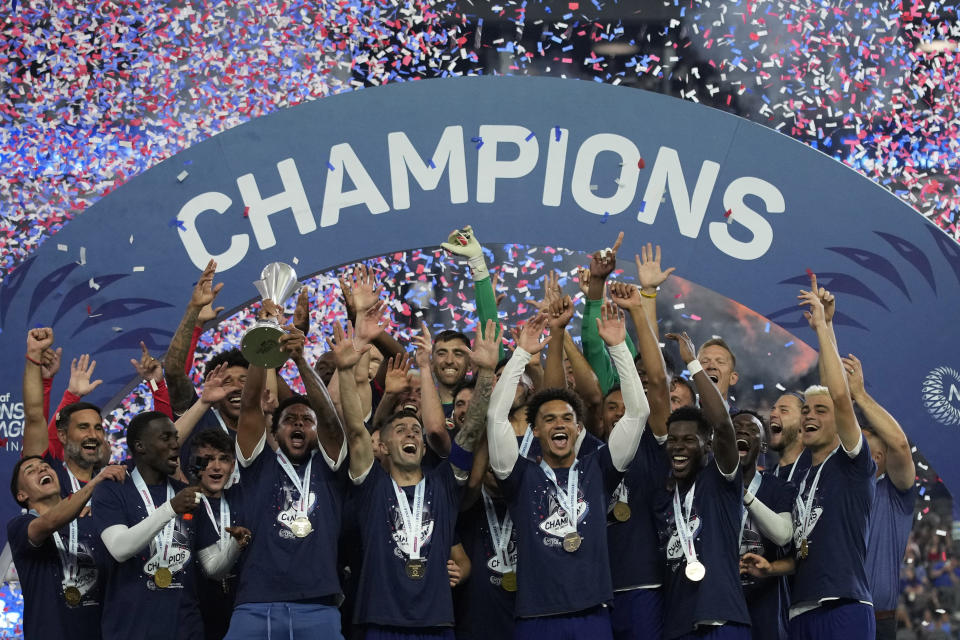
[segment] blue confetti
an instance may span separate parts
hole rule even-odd
[[[610,215],[609,212],[604,212],[604,213],[601,220],[601,224],[606,223],[608,220]]]
[[[533,132],[531,132],[527,137],[526,135],[525,141],[529,141],[535,137],[535,133]]]
[[[328,160],[328,167],[330,171],[335,171],[335,169],[334,165],[330,162]]]
[[[794,341],[791,341],[785,344],[784,345],[785,348],[792,346],[794,343]]]

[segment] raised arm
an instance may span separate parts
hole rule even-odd
[[[866,419],[877,435],[887,448],[886,455],[886,472],[894,485],[901,491],[906,491],[914,485],[916,480],[916,472],[909,441],[898,421],[865,390],[862,362],[854,354],[848,354],[842,361],[847,373],[852,400],[861,408]]]
[[[136,371],[139,378],[149,386],[154,403],[154,410],[162,412],[172,420],[176,420],[170,401],[169,392],[165,384],[161,362],[152,356],[143,341],[141,341],[141,360],[131,359],[130,361]]]
[[[581,398],[585,406],[586,416],[585,425],[594,436],[602,439],[606,436],[602,431],[601,418],[600,413],[602,408],[603,396],[595,373],[568,332],[564,333],[564,353],[570,364],[576,392]]]
[[[349,320],[355,323],[358,315],[375,304],[382,291],[382,287],[377,285],[373,271],[360,262],[351,270],[343,272],[338,276],[343,301]],[[385,331],[381,331],[371,342],[385,357],[375,377],[376,383],[382,388],[386,371],[386,359],[405,351],[402,345]]]
[[[184,314],[164,357],[164,372],[174,411],[178,413],[183,413],[196,398],[196,393],[193,384],[185,372],[186,363],[189,353],[195,326],[200,312],[205,306],[212,303],[223,286],[223,283],[213,284],[213,279],[217,266],[215,260],[210,260],[194,287],[191,297]]]
[[[621,390],[624,406],[624,413],[614,426],[609,436],[608,443],[613,464],[619,471],[625,471],[635,456],[650,410],[641,382],[630,353],[625,343],[626,331],[624,314],[612,304],[607,302],[601,312],[601,317],[597,322],[599,335],[607,345],[621,381]]]
[[[642,307],[653,335],[658,339],[659,333],[656,309],[656,299],[659,288],[675,270],[673,266],[665,270],[661,269],[661,249],[659,245],[654,248],[653,243],[648,243],[641,248],[641,255],[635,255],[635,260],[638,272],[638,278],[642,299]]]
[[[802,290],[798,298],[801,305],[809,308],[803,313],[811,328],[816,332],[819,344],[819,361],[821,369],[821,383],[828,388],[834,407],[838,435],[845,451],[850,452],[857,450],[862,434],[853,409],[853,404],[843,366],[837,347],[832,325],[826,321],[825,307],[820,295],[815,274],[811,273],[811,291]]]
[[[226,385],[225,381],[227,377],[226,364],[222,363],[205,376],[203,389],[200,398],[184,413],[176,420],[175,425],[179,441],[183,442],[189,437],[197,423],[210,407],[224,399],[228,395],[240,387],[235,384]]]
[[[670,413],[669,382],[666,367],[655,331],[650,325],[648,318],[643,309],[643,296],[638,288],[630,284],[615,282],[610,285],[611,298],[616,305],[630,313],[637,333],[641,365],[644,369],[647,377],[646,391],[650,406],[650,418],[649,423],[655,436],[662,437],[667,433],[666,423]]]
[[[574,306],[569,296],[565,296],[562,298],[558,297],[551,301],[546,311],[549,316],[548,322],[549,330],[546,363],[544,369],[544,388],[567,388],[566,374],[564,370],[563,355],[564,336],[566,332],[566,328],[574,313]]]
[[[265,387],[266,375],[266,370],[262,367],[250,364],[241,394],[241,407],[237,425],[237,436],[238,462],[245,467],[254,459],[259,443],[264,439],[266,428],[265,416],[261,403],[261,398]]]
[[[44,397],[41,364],[44,351],[52,346],[55,334],[51,328],[37,328],[30,330],[27,334],[23,388],[24,425],[22,443],[22,456],[41,455],[47,450],[49,441],[47,424],[44,418]]]
[[[459,481],[466,482],[472,466],[472,457],[477,448],[485,429],[487,413],[494,383],[494,373],[499,357],[500,332],[496,322],[488,319],[475,337],[473,348],[470,353],[470,358],[476,373],[476,385],[467,409],[462,429],[455,436],[455,447],[450,457],[450,462]]]
[[[533,354],[539,353],[545,344],[539,340],[547,322],[547,314],[539,314],[527,322],[519,332],[516,349],[502,372],[498,382],[492,392],[487,415],[487,438],[490,466],[497,478],[503,480],[511,474],[519,456],[519,448],[514,431],[509,419],[509,414],[523,370]]]
[[[302,349],[294,352],[294,360],[304,384],[306,393],[311,405],[317,413],[317,431],[320,444],[329,459],[337,461],[340,457],[345,435],[344,430],[335,406],[327,389],[313,367],[307,361]],[[299,330],[291,326],[291,330],[300,336],[304,335]],[[340,375],[341,394],[344,382]]]
[[[726,405],[717,387],[704,371],[696,357],[696,352],[693,343],[684,331],[681,335],[670,333],[664,337],[678,342],[680,354],[692,376],[700,399],[700,405],[706,420],[713,426],[714,434],[712,449],[719,469],[725,476],[730,476],[736,471],[739,464],[739,454],[736,444],[735,430]]]
[[[462,229],[457,229],[450,233],[446,242],[441,244],[442,248],[450,253],[467,259],[474,284],[474,293],[479,327],[484,327],[489,319],[498,324],[497,301],[493,281],[485,260],[482,247],[474,234],[472,227],[468,225]],[[498,353],[502,356],[502,346],[498,346]]]
[[[37,547],[56,531],[78,517],[92,496],[95,487],[103,481],[108,479],[116,482],[123,482],[127,472],[122,465],[111,465],[104,468],[83,487],[66,499],[61,500],[58,504],[29,523],[28,530],[28,539]]]
[[[451,441],[447,428],[440,395],[433,378],[431,365],[432,337],[425,322],[421,321],[421,329],[420,334],[414,337],[413,342],[416,348],[415,357],[421,380],[420,411],[428,444],[434,452],[443,457],[448,457],[450,450]]]
[[[374,462],[373,450],[371,437],[364,425],[360,398],[357,387],[354,370],[363,353],[370,349],[370,345],[357,338],[349,320],[346,331],[336,322],[333,337],[327,341],[336,365],[340,382],[340,399],[343,410],[349,456],[349,473],[352,480],[357,481],[366,477]]]

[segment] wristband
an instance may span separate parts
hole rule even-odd
[[[655,299],[657,296],[657,292],[656,290],[653,294],[649,294],[645,292],[644,292],[642,288],[639,289],[641,296],[650,299]]]
[[[462,448],[454,440],[451,444],[450,453],[448,457],[448,462],[455,467],[465,470],[469,470],[472,468],[473,458],[473,453]]]
[[[485,262],[484,256],[481,251],[481,254],[468,259],[468,264],[471,268],[472,276],[474,281],[480,281],[490,277],[489,271]]]
[[[686,363],[686,366],[691,378],[698,373],[702,372],[703,370],[702,364],[697,360],[693,360],[693,361]]]
[[[41,362],[39,362],[35,360],[28,355],[25,355],[26,360],[36,365],[37,366],[42,366]]]

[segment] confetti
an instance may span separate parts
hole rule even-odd
[[[132,270],[134,271],[132,272],[141,272],[145,271],[145,267],[143,266],[134,266]]]
[[[88,281],[88,285],[91,289],[98,290],[100,289],[100,285],[95,282],[94,278],[90,278]]]
[[[643,158],[641,156],[638,161],[638,168],[642,170],[645,169],[645,162]]]
[[[610,216],[609,212],[604,212],[604,213],[601,219],[601,224],[603,224],[607,222]]]
[[[63,252],[67,252],[68,250],[68,246],[64,244],[57,244],[57,250]]]
[[[189,173],[185,170],[182,170],[177,176],[177,181],[181,183],[188,177]]]

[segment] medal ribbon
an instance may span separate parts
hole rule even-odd
[[[762,475],[759,470],[755,470],[753,479],[752,479],[748,489],[748,492],[752,494],[755,500],[762,481]],[[746,506],[741,506],[742,512],[738,547],[742,544],[743,534],[745,528],[745,524],[748,518],[749,513]]]
[[[61,560],[63,575],[62,584],[64,588],[75,586],[78,573],[78,562],[77,558],[78,548],[78,524],[76,518],[69,523],[68,545],[66,549],[58,532],[54,532],[52,535]]]
[[[391,477],[404,527],[408,534],[408,543],[409,549],[408,554],[410,559],[419,559],[421,547],[420,532],[421,534],[425,489],[425,477],[415,487],[413,510],[412,511],[406,494],[400,486]]]
[[[157,551],[160,558],[160,567],[169,567],[168,557],[176,522],[176,518],[172,518],[155,537],[155,542],[157,546]],[[147,512],[148,516],[152,514],[156,509],[151,495],[138,469],[135,468],[131,476]],[[172,499],[175,493],[169,481],[166,482],[167,496],[168,500]]]
[[[278,462],[298,491],[300,496],[295,507],[297,514],[297,518],[306,518],[309,506],[309,494],[312,464],[313,458],[317,450],[311,452],[310,460],[306,464],[304,476],[303,480],[299,477],[294,467],[278,447],[276,454]]]
[[[557,481],[554,470],[541,459],[540,466],[544,473],[554,486],[556,490],[558,500],[566,513],[569,524],[576,533],[578,520],[577,507],[579,474],[577,470],[577,466],[579,461],[575,459],[573,464],[569,469],[567,481],[567,488],[566,493],[561,489]]]
[[[71,486],[71,493],[76,493],[82,488],[79,481],[69,468],[65,462],[62,462],[63,466],[67,473]]]
[[[229,505],[225,496],[221,497],[219,506],[220,514],[220,522],[219,526],[213,513],[212,508],[206,496],[201,494],[201,499],[205,506],[208,517],[213,525],[214,529],[219,535],[218,544],[218,548],[222,548],[222,545],[229,536],[226,530],[230,525],[230,510]]]
[[[510,562],[509,551],[509,543],[513,528],[513,523],[508,510],[505,514],[502,526],[498,519],[493,501],[487,492],[485,488],[481,488],[484,502],[487,520],[495,553],[502,563],[503,573],[514,571],[516,567]]]
[[[675,485],[673,500],[674,519],[677,532],[687,564],[691,564],[698,561],[695,546],[695,542],[693,532],[690,523],[695,486],[695,481],[691,486],[681,506],[679,490]]]
[[[231,476],[225,486],[226,488],[240,483],[239,464],[235,464]],[[230,436],[230,430],[227,426],[220,413],[216,408],[210,409],[213,413],[224,433]]]
[[[821,474],[826,463],[837,451],[839,447],[833,450],[824,460],[820,465],[814,477],[805,503],[802,497],[809,477],[810,469],[808,469],[801,484],[796,500],[796,506],[800,520],[801,526],[801,540],[808,540],[816,524],[812,522],[813,506],[814,498]]]
[[[527,457],[529,451],[533,440],[533,432],[532,427],[528,426],[519,447],[519,453],[521,457]]]

